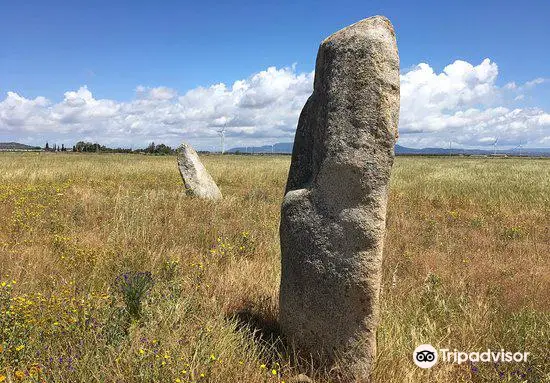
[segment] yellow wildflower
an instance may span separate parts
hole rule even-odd
[[[265,364],[261,364],[260,367],[261,369],[265,369],[266,367],[266,365]]]
[[[15,375],[16,378],[20,379],[24,379],[25,377],[25,373],[23,371],[19,370],[17,370],[14,375]]]
[[[277,370],[273,369],[271,370],[273,371],[271,371],[273,375],[277,375]]]
[[[5,381],[6,380],[6,376],[4,375],[0,375],[0,383]]]
[[[33,376],[39,373],[40,371],[40,367],[37,365],[33,365],[29,370],[29,375],[32,376]]]
[[[15,350],[18,351],[22,351],[20,350],[24,349],[25,346],[24,345],[20,345],[16,347]]]

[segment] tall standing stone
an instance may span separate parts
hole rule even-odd
[[[297,347],[330,364],[337,360],[345,381],[368,381],[373,358],[376,352],[375,334],[379,309],[379,297],[388,187],[398,131],[399,101],[399,60],[394,29],[386,17],[376,16],[358,22],[335,33],[322,42],[318,52],[313,92],[301,112],[295,137],[291,163],[282,210],[280,230],[282,258],[282,270],[280,292],[280,322],[283,332]]]
[[[206,199],[219,199],[223,197],[218,187],[203,165],[194,149],[188,143],[183,143],[177,150],[178,157],[177,159],[179,168],[187,193],[191,195]]]

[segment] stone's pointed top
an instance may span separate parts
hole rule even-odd
[[[194,152],[196,152],[193,147],[189,144],[183,141],[177,149],[178,154],[179,153],[186,150],[190,150]]]
[[[389,20],[389,19],[384,16],[377,15],[367,18],[361,20],[338,31],[334,33],[325,39],[322,43],[322,45],[337,40],[349,38],[350,36],[360,34],[365,34],[369,31],[380,29],[389,31],[392,37],[395,37],[395,32],[393,26]]]
[[[184,142],[177,148],[178,158],[178,165],[187,193],[205,199],[218,199],[222,198],[221,192],[212,178],[208,173],[199,158],[195,150],[188,144]]]
[[[361,94],[344,101],[350,105],[357,105],[355,100],[364,99],[380,92],[377,88],[384,87],[382,101],[390,97],[389,104],[399,103],[399,58],[395,33],[391,23],[385,16],[374,16],[357,22],[336,32],[325,39],[320,45],[316,62],[314,85],[314,93],[321,94],[325,93],[336,94],[340,93],[344,97],[336,99],[344,100],[346,93],[360,83],[361,87],[356,89]],[[391,120],[389,125],[382,124],[384,129],[389,126],[394,138],[398,137],[397,125],[399,111],[383,106],[383,110],[391,113]],[[368,124],[374,128],[377,124]]]

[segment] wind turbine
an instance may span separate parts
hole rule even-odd
[[[497,149],[496,149],[499,138],[497,137],[494,142],[493,145],[493,155],[497,155],[496,154]]]
[[[519,144],[519,155],[521,158],[523,149],[523,144]]]
[[[519,142],[521,143],[513,149],[511,150],[513,151],[517,149],[519,149],[519,154],[520,158],[522,155],[522,151],[524,143]]]

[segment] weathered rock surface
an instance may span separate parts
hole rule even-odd
[[[195,150],[188,143],[183,143],[178,149],[178,165],[187,193],[201,198],[210,199],[219,199],[223,197],[218,187],[201,162]]]
[[[297,347],[330,364],[337,359],[342,381],[368,381],[372,360],[376,352],[375,334],[377,321],[388,186],[394,154],[394,145],[398,135],[399,97],[399,60],[394,30],[388,18],[376,16],[361,21],[337,32],[323,41],[318,52],[313,92],[301,112],[293,148],[292,159],[282,210],[280,230],[282,258],[282,270],[280,292],[280,321],[283,332]]]

